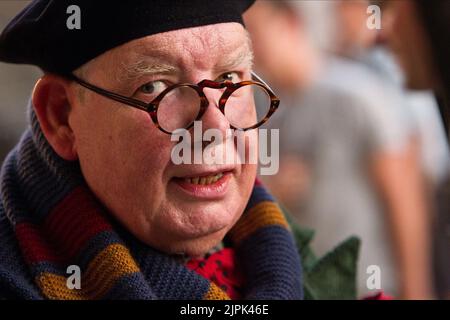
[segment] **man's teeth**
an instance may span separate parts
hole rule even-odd
[[[188,183],[199,185],[207,185],[212,184],[216,182],[223,177],[223,173],[218,173],[220,174],[210,176],[198,177],[191,178],[187,178],[184,180]]]

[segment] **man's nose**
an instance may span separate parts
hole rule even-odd
[[[204,114],[201,119],[202,123],[203,130],[205,131],[209,129],[217,129],[226,134],[226,129],[230,129],[230,123],[222,112],[219,108],[219,100],[223,94],[223,90],[205,88],[204,91],[205,95],[207,98],[209,103],[207,108]]]

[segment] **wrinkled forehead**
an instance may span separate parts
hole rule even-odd
[[[223,65],[237,60],[251,64],[252,55],[250,38],[244,27],[238,23],[223,23],[210,25],[167,32],[149,36],[135,40],[112,50],[104,55],[112,70],[120,73],[150,65],[160,65],[170,66],[179,70],[195,68],[206,70],[213,68],[218,65]]]

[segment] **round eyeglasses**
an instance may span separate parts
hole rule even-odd
[[[219,102],[218,107],[230,123],[230,128],[244,131],[257,128],[264,124],[278,108],[280,101],[266,83],[252,71],[252,81],[245,81],[234,83],[230,81],[218,82],[210,80],[204,80],[196,84],[176,84],[167,88],[149,103],[102,89],[79,78],[72,74],[68,76],[69,79],[94,92],[108,98],[142,110],[148,112],[154,123],[164,133],[171,134],[178,129],[189,129],[193,126],[195,121],[199,121],[209,106],[209,102],[203,91],[204,88],[210,88],[224,90]]]

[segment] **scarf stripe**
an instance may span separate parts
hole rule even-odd
[[[75,290],[67,288],[67,279],[66,277],[46,272],[37,277],[37,282],[42,289],[45,296],[51,299],[75,300],[80,299],[98,299],[103,297],[114,285],[119,278],[135,273],[140,271],[134,260],[127,249],[123,245],[115,244],[109,246],[98,254],[89,265],[86,271],[82,272],[82,277],[81,282],[83,285],[80,290]]]
[[[248,210],[246,215],[242,217],[240,221],[233,228],[229,233],[230,239],[236,244],[238,244],[255,233],[257,231],[265,227],[274,226],[279,226],[288,229],[288,224],[285,218],[281,213],[281,211],[277,204],[269,201],[266,201],[259,203],[249,210]]]
[[[16,235],[25,251],[24,255],[29,264],[47,261],[58,263],[63,263],[71,260],[78,254],[92,237],[103,231],[112,230],[111,226],[103,215],[96,213],[101,212],[101,208],[97,205],[91,194],[87,193],[83,188],[79,187],[72,192],[59,204],[55,207],[45,220],[41,226],[25,222],[18,223],[16,226]],[[47,234],[51,234],[56,241],[46,241],[42,233]]]
[[[230,300],[229,296],[221,289],[215,284],[211,282],[210,287],[208,291],[203,298],[203,300]]]

